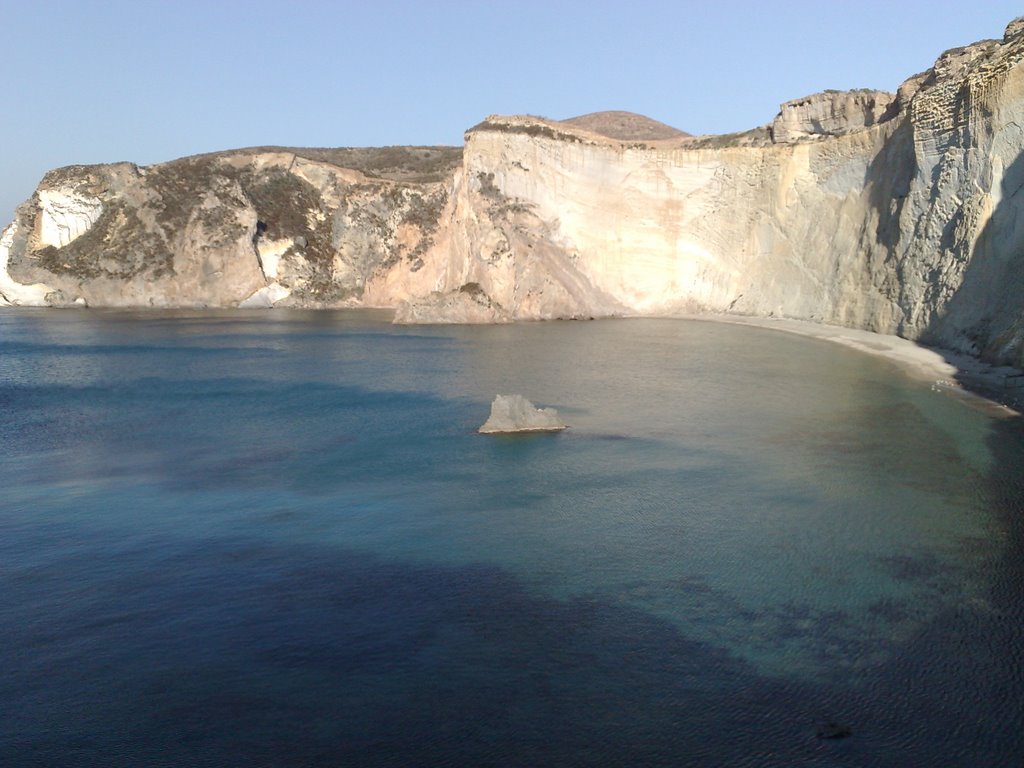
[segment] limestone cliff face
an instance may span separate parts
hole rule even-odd
[[[13,303],[152,305],[268,306],[281,303],[305,306],[371,305],[396,307],[399,322],[474,322],[708,311],[808,319],[894,333],[1020,365],[1024,362],[1024,97],[1024,23],[1017,21],[1000,41],[987,41],[944,53],[930,70],[907,81],[896,95],[873,91],[829,92],[785,103],[771,125],[732,137],[692,137],[635,116],[610,113],[561,122],[528,117],[492,117],[467,132],[465,150],[395,149],[387,171],[354,150],[252,150],[187,159],[145,169],[122,165],[64,169],[49,174],[0,240],[0,296]]]
[[[418,279],[402,268],[372,279],[367,291],[385,305],[474,282],[507,314],[528,318],[711,311],[808,319],[897,334],[1019,365],[1024,362],[1024,198],[1017,194],[1024,185],[1024,25],[1014,22],[1002,41],[987,41],[943,54],[932,69],[907,81],[896,96],[879,92],[828,93],[784,104],[772,127],[738,136],[619,142],[565,123],[520,117],[493,117],[467,132],[464,160],[436,246],[425,259],[433,267]]]
[[[892,117],[897,106],[894,96],[885,92],[866,90],[847,92],[827,92],[783,103],[771,127],[771,136],[774,142],[784,143],[818,135],[841,135],[883,122]]]
[[[341,306],[360,302],[365,282],[374,271],[403,263],[413,272],[420,267],[448,195],[450,174],[462,155],[456,148],[424,148],[369,150],[245,150],[184,159],[146,168],[127,164],[68,167],[47,174],[33,198],[21,206],[0,242],[0,298],[15,304],[86,304],[94,306]]]

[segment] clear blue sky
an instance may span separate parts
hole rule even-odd
[[[30,196],[43,172],[59,165],[129,160],[145,165],[199,152],[263,144],[303,146],[362,146],[404,144],[461,144],[463,131],[491,113],[532,113],[558,119],[610,108],[642,113],[693,133],[720,133],[750,128],[771,121],[780,102],[829,88],[869,87],[893,91],[904,78],[929,67],[941,51],[988,37],[1000,37],[1007,22],[1024,11],[1018,0],[899,0],[760,2],[717,0],[666,2],[600,0],[436,3],[381,0],[338,2],[198,0],[120,2],[0,0],[0,227],[10,221],[15,205]]]

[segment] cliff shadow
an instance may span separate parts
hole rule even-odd
[[[967,608],[935,620],[902,654],[867,677],[819,684],[766,676],[714,646],[688,638],[666,621],[614,602],[587,596],[563,600],[539,596],[511,574],[490,566],[414,563],[339,547],[289,544],[244,538],[194,543],[156,552],[139,547],[122,552],[115,566],[95,571],[95,554],[107,545],[92,541],[62,562],[63,572],[14,581],[8,600],[27,619],[0,626],[0,637],[22,662],[0,687],[0,697],[21,703],[15,715],[0,725],[0,742],[19,765],[421,765],[850,766],[903,766],[909,753],[922,765],[1003,765],[1020,750],[1020,665],[1007,667],[1021,651],[1019,608],[1003,613],[1016,592],[994,593],[989,614]],[[853,726],[853,737],[836,743],[816,736],[816,723],[834,717]],[[997,494],[1019,525],[1022,493],[1019,482]],[[89,600],[65,602],[64,582],[89,585]],[[1021,573],[1019,529],[1007,554],[1010,571]],[[53,642],[70,624],[78,628],[70,648]],[[1012,467],[1024,459],[1020,442],[1001,457]],[[935,665],[935,652],[958,655],[957,665]],[[980,705],[972,717],[964,718],[963,697]],[[1005,712],[998,729],[983,718]],[[978,642],[980,628],[996,642]]]
[[[917,173],[916,155],[913,148],[912,128],[909,119],[903,119],[870,164],[865,181],[868,187],[869,203],[878,212],[878,223],[875,235],[876,242],[889,251],[887,255],[891,258],[901,239],[900,221],[905,203],[909,195],[912,181]]]
[[[1024,223],[1024,151],[1005,169],[1000,185],[1000,200],[971,248],[965,240],[971,236],[970,217],[975,214],[966,206],[961,206],[947,224],[941,244],[942,250],[950,260],[961,249],[970,253],[959,285],[946,303],[938,308],[920,339],[925,343],[963,351],[992,364],[1021,367],[1024,362]],[[996,383],[980,384],[964,374],[960,383],[975,389],[987,387],[986,395],[998,399],[1020,401],[1024,396],[1024,388],[1001,387]]]

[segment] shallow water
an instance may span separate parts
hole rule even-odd
[[[834,345],[753,328],[688,321],[644,320],[478,327],[392,327],[383,314],[350,312],[114,313],[0,311],[0,619],[0,762],[13,765],[739,765],[760,766],[1009,765],[1023,758],[1021,593],[1024,448],[1016,421],[995,421],[905,377],[886,363]],[[474,433],[499,391],[558,408],[572,429],[558,435],[483,437]],[[852,728],[847,740],[818,740],[815,728],[830,720]]]

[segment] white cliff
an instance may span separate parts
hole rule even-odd
[[[803,319],[895,334],[1014,364],[1024,364],[1024,206],[1024,21],[1010,24],[1003,37],[943,53],[929,70],[906,81],[896,95],[876,91],[828,92],[786,102],[771,124],[738,135],[695,137],[627,113],[600,113],[562,122],[533,117],[492,117],[467,132],[464,150],[420,147],[367,150],[246,150],[186,159],[144,169],[129,165],[76,167],[49,173],[33,198],[21,207],[5,252],[11,282],[49,286],[28,292],[50,304],[189,306],[376,306],[396,308],[399,322],[501,322],[511,320],[711,312]]]
[[[1024,251],[1024,203],[1015,196],[1024,182],[1024,36],[1021,23],[1013,23],[1002,41],[987,41],[943,54],[931,70],[906,82],[896,97],[879,92],[827,93],[785,104],[772,127],[746,136],[619,141],[564,123],[529,117],[492,117],[467,133],[463,166],[437,244],[424,260],[433,267],[416,276],[397,270],[377,277],[368,290],[382,305],[437,291],[452,292],[470,280],[516,318],[709,311],[813,320],[900,335],[1020,364],[1024,345],[1024,274],[1019,261]],[[547,299],[538,309],[538,285]]]
[[[46,297],[52,290],[49,286],[39,283],[28,285],[20,283],[12,279],[8,272],[8,262],[18,229],[17,221],[7,226],[0,235],[0,306],[46,306]]]
[[[59,248],[66,246],[90,229],[102,213],[103,205],[100,199],[80,192],[72,187],[60,187],[55,189],[41,189],[38,194],[39,204],[39,241],[42,246],[53,246]]]

